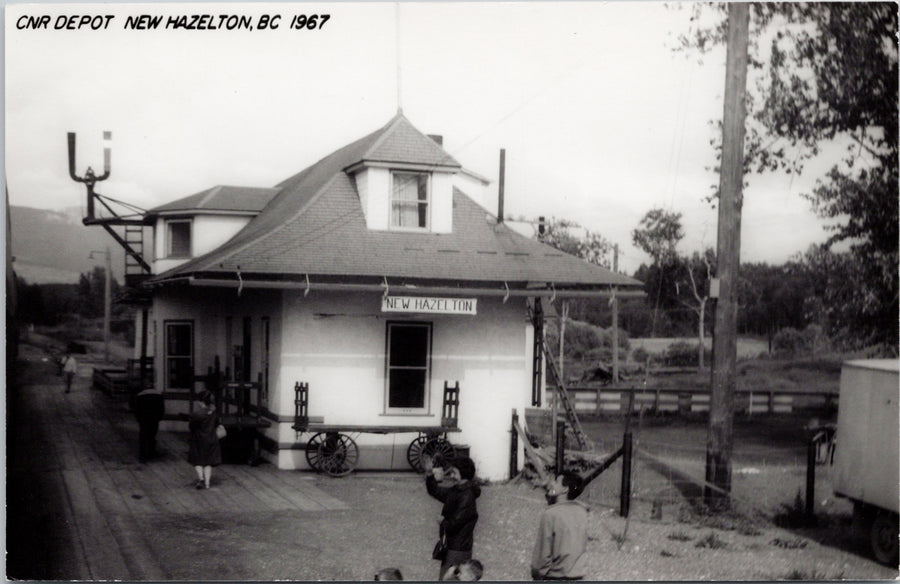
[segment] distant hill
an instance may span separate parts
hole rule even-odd
[[[122,283],[124,270],[124,252],[117,242],[100,226],[84,226],[81,221],[81,209],[77,207],[55,210],[40,209],[18,206],[10,206],[11,242],[11,254],[14,258],[13,266],[17,274],[31,284],[62,283],[77,283],[80,274],[91,271],[96,266],[103,266],[105,261],[103,254],[94,254],[94,259],[88,258],[91,251],[103,251],[109,246],[113,276]]]

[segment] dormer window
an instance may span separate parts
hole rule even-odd
[[[166,222],[166,234],[167,238],[166,249],[168,258],[187,258],[191,257],[191,221],[188,219],[172,220]]]
[[[429,194],[429,177],[428,173],[393,171],[391,175],[391,229],[429,229],[430,219]]]

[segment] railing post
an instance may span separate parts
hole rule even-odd
[[[518,474],[518,433],[516,427],[518,423],[518,415],[516,409],[512,409],[511,436],[511,444],[510,459],[509,478],[512,479]]]

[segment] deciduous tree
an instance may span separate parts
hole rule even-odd
[[[860,342],[881,342],[896,347],[898,338],[898,119],[898,15],[896,3],[861,2],[793,3],[752,3],[750,63],[754,70],[755,91],[748,103],[748,128],[745,149],[745,169],[760,172],[779,170],[789,173],[805,173],[808,161],[818,155],[826,144],[842,145],[846,149],[843,159],[818,179],[815,189],[805,195],[820,216],[830,221],[828,245],[846,241],[867,293],[859,299],[859,323],[843,322],[842,327],[856,335]],[[681,38],[683,48],[705,52],[724,42],[726,26],[724,3],[692,6],[694,23],[709,22]]]

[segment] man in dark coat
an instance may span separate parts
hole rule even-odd
[[[136,394],[134,401],[135,414],[139,424],[139,462],[146,462],[157,457],[159,453],[156,446],[156,438],[160,422],[164,415],[164,401],[161,389],[150,387]]]
[[[442,481],[445,477],[445,471],[439,467],[434,469],[433,462],[427,458],[424,463],[426,479],[426,488],[429,495],[444,503],[442,510],[441,530],[446,540],[446,553],[442,560],[439,579],[443,579],[449,568],[471,559],[475,526],[478,519],[476,500],[482,491],[475,481],[475,464],[469,457],[460,457],[446,472],[447,481]]]

